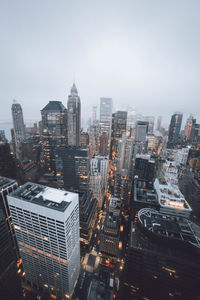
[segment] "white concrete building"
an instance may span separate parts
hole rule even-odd
[[[92,176],[96,176],[100,174],[102,174],[101,175],[103,179],[104,184],[106,184],[106,180],[108,164],[108,156],[106,155],[100,154],[96,154],[91,160],[91,174]]]
[[[79,205],[78,194],[59,190],[43,186],[33,183],[27,183],[16,190],[7,197],[11,215],[15,230],[20,253],[22,259],[26,280],[35,288],[42,288],[47,289],[53,298],[55,296],[60,299],[69,299],[72,294],[79,275],[80,267],[80,254],[79,231]]]
[[[154,187],[156,191],[158,197],[158,201],[160,205],[160,211],[165,213],[168,214],[177,215],[187,217],[191,216],[190,215],[192,210],[190,206],[179,189],[178,186],[172,185],[173,184],[167,182],[164,177],[160,177],[159,179],[157,178],[154,183]]]
[[[189,149],[190,148],[181,148],[183,149],[178,149],[177,152],[176,152],[174,157],[176,165],[186,165],[188,157]]]

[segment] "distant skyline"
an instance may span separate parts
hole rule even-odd
[[[200,20],[199,16],[200,6],[200,0],[174,0],[162,1],[158,0],[88,1],[45,0],[41,1],[10,1],[2,0],[0,8],[0,33],[1,43],[0,54],[1,60],[0,77],[1,87],[0,91],[1,97],[0,123],[12,121],[11,108],[14,98],[22,105],[25,120],[40,120],[41,116],[40,111],[49,101],[54,100],[62,101],[65,107],[74,79],[81,99],[82,118],[86,119],[92,116],[92,105],[99,105],[100,97],[111,97],[115,106],[126,105],[134,107],[138,113],[146,115],[163,115],[165,124],[169,124],[171,115],[176,111],[182,112],[185,120],[191,112],[198,120],[200,111],[200,86],[199,82],[200,74]]]

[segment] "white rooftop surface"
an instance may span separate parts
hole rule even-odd
[[[183,195],[180,191],[178,187],[178,186],[171,185],[168,181],[167,184],[161,184],[158,179],[156,179],[154,185],[158,195],[158,199],[161,206],[164,206],[178,208],[185,210],[191,210],[191,208],[188,203],[185,199]],[[162,202],[165,201],[164,203]]]
[[[53,201],[51,202],[61,203],[63,201],[67,202],[71,202],[73,199],[73,193],[64,191],[63,190],[59,190],[52,188],[46,187],[45,190],[36,195],[36,198],[39,198],[41,196],[46,200]]]

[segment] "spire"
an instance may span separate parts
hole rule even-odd
[[[75,84],[75,80],[73,83],[73,85],[71,89],[71,95],[78,95],[78,91]]]

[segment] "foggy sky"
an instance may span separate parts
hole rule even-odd
[[[200,112],[200,87],[199,83],[200,73],[200,0],[186,0],[101,0],[72,0],[1,0],[0,5],[0,116],[0,122],[11,120],[11,106],[14,98],[22,105],[25,120],[40,120],[40,110],[51,100],[60,100],[66,107],[68,94],[75,78],[82,105],[82,117],[91,117],[91,105],[99,105],[99,97],[112,97],[115,105],[125,104],[133,106],[140,113],[147,115],[162,115],[169,120],[171,114],[175,111],[181,111],[186,118],[191,113],[198,117]]]

